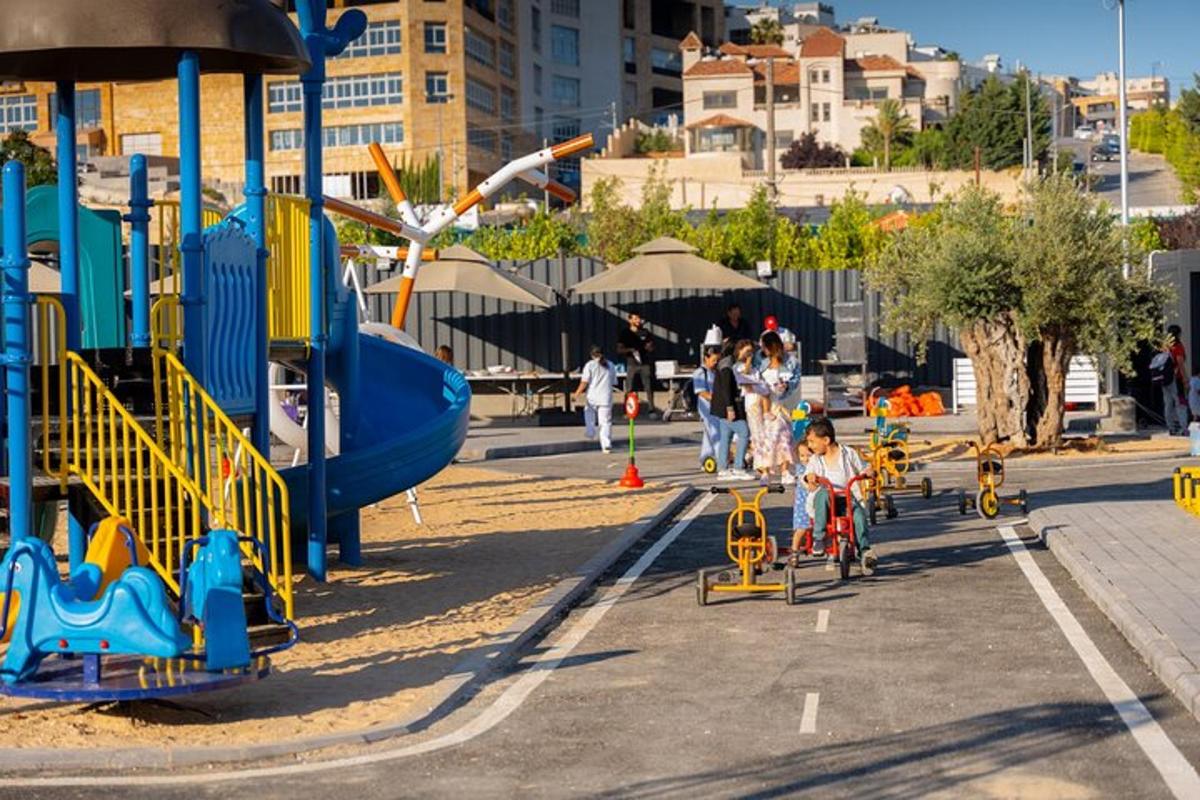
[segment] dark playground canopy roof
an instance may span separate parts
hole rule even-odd
[[[286,14],[268,0],[2,0],[0,11],[0,80],[134,81],[175,77],[181,52],[194,51],[199,55],[201,72],[300,74],[311,65],[299,30]]]

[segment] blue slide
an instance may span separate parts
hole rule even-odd
[[[340,281],[338,245],[332,225],[326,220],[326,270],[331,335],[327,357],[327,380],[340,397],[340,454],[327,459],[327,494],[330,544],[352,535],[357,541],[359,509],[421,484],[449,465],[468,436],[471,388],[460,371],[418,350],[359,333],[355,299]],[[296,540],[307,533],[308,495],[307,467],[303,465],[282,471],[289,490],[295,556],[303,557],[306,549]]]

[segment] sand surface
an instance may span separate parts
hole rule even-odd
[[[448,468],[419,491],[425,525],[416,526],[403,494],[363,511],[363,568],[344,568],[333,560],[328,584],[299,579],[295,606],[302,642],[275,657],[276,672],[263,681],[235,689],[167,703],[57,705],[0,698],[0,734],[7,747],[103,747],[145,745],[227,745],[269,742],[320,735],[395,721],[424,706],[432,686],[473,649],[486,646],[557,581],[575,570],[633,521],[659,507],[669,490],[660,486],[629,493],[602,481],[534,477],[459,465]]]

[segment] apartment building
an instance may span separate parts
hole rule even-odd
[[[379,179],[365,145],[378,140],[396,164],[421,164],[440,159],[447,193],[461,193],[534,141],[524,133],[520,85],[521,51],[517,20],[517,0],[465,0],[458,2],[419,0],[332,0],[330,16],[334,20],[344,7],[358,7],[370,20],[365,34],[329,63],[324,99],[325,182],[327,194],[364,199],[379,195]],[[79,147],[81,156],[178,155],[176,84],[172,81],[149,83],[80,84],[77,94]],[[206,180],[238,184],[243,180],[244,146],[241,79],[237,76],[205,75],[201,81],[203,167]],[[302,92],[298,78],[266,78],[267,177],[270,188],[283,192],[300,192],[302,179]],[[0,135],[17,128],[31,131],[35,142],[52,144],[55,100],[53,84],[0,84]],[[295,0],[286,0],[290,12]]]
[[[692,30],[700,31],[701,40],[714,47],[721,39],[725,25],[721,0],[571,0],[522,0],[519,12],[520,41],[525,45],[521,67],[521,97],[528,129],[536,136],[556,141],[591,131],[599,142],[626,118],[635,117],[657,122],[680,112],[682,97],[682,63],[677,43]],[[579,186],[579,159],[569,159],[554,166],[557,178],[570,186]]]
[[[948,76],[932,70],[933,79],[907,62],[907,57],[886,39],[869,43],[820,26],[803,37],[797,51],[774,45],[722,45],[715,54],[706,54],[699,39],[690,35],[680,43],[684,65],[684,117],[687,155],[739,152],[747,168],[764,169],[766,125],[767,58],[773,61],[776,148],[779,155],[800,135],[812,132],[821,140],[841,146],[848,154],[861,144],[861,129],[875,117],[878,104],[885,99],[896,99],[918,128],[952,111],[957,101],[955,61],[938,62]]]

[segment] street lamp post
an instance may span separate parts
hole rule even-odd
[[[1121,222],[1124,229],[1129,223],[1128,184],[1128,161],[1126,91],[1125,52],[1125,25],[1124,0],[1117,1],[1118,20],[1118,115],[1120,154],[1120,174]],[[1129,278],[1130,266],[1126,258],[1123,270],[1125,278]]]

